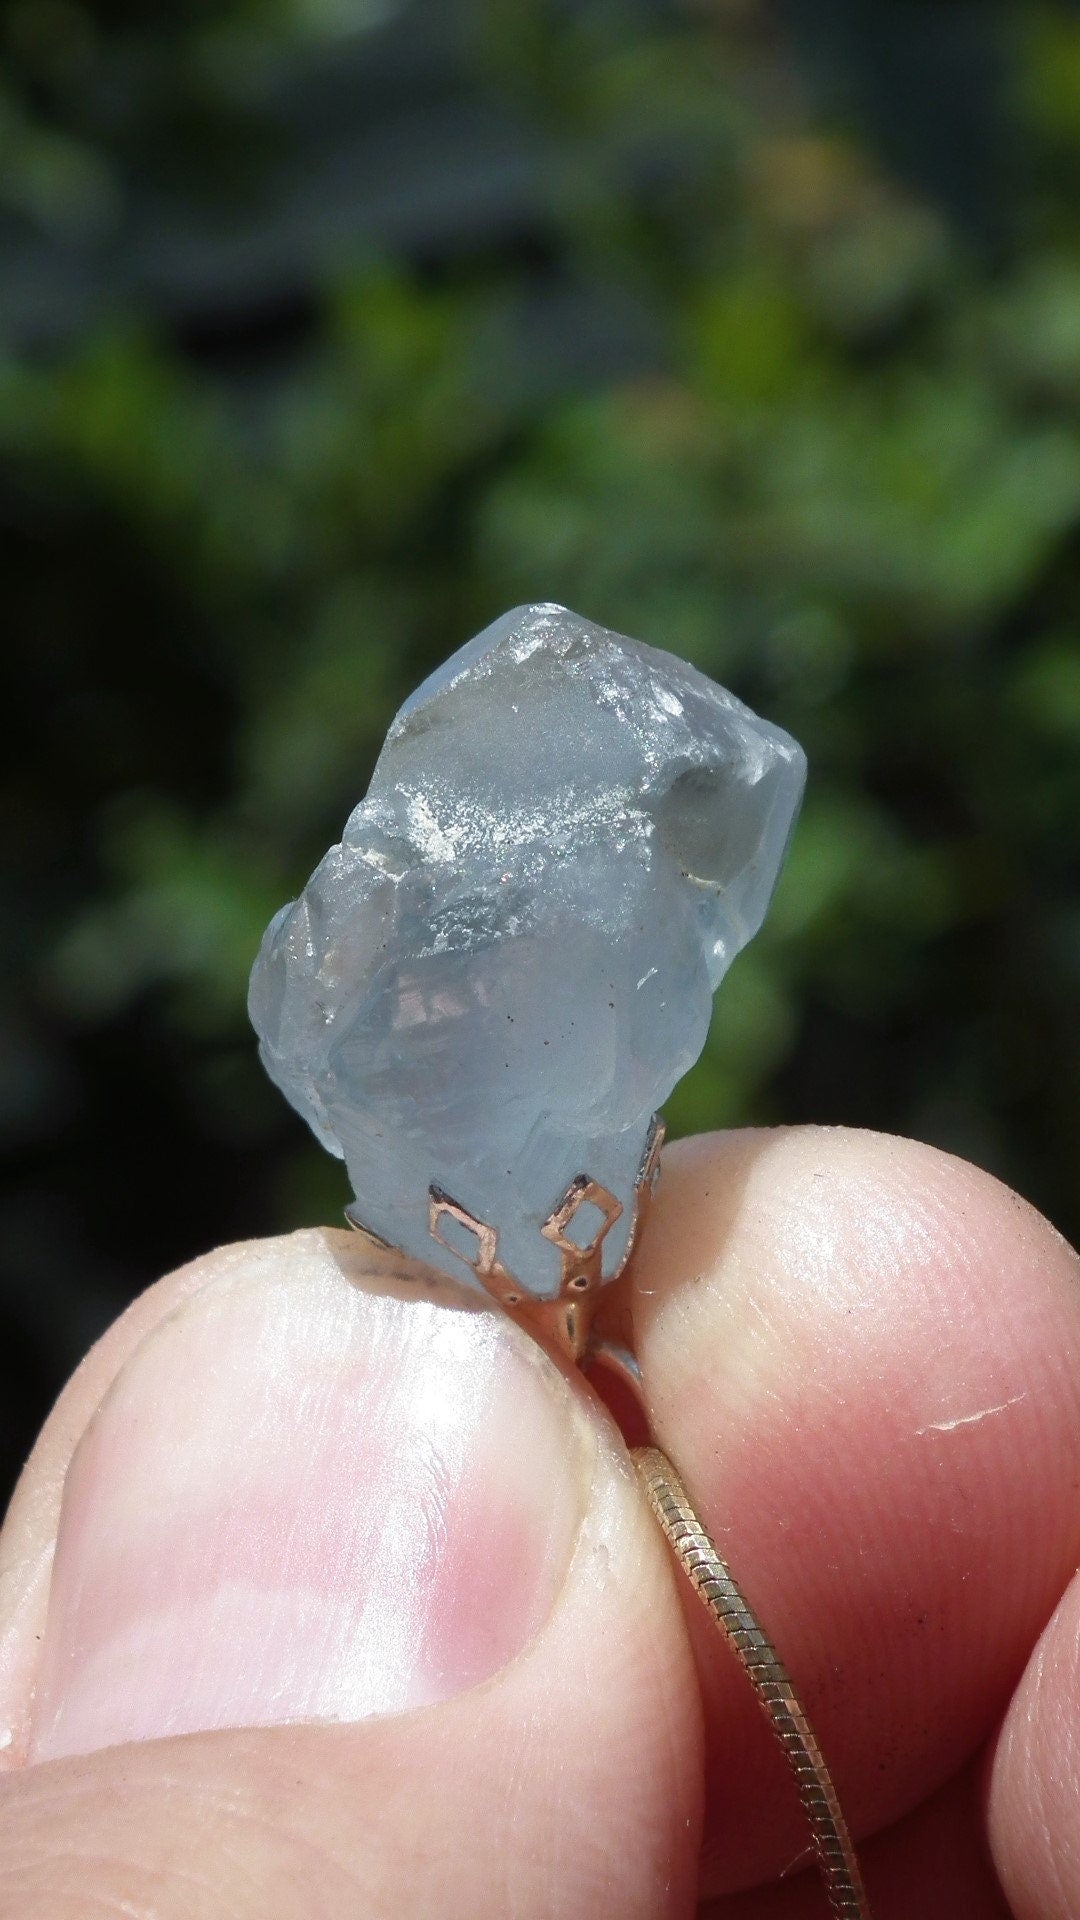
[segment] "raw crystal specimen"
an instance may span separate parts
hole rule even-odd
[[[360,1219],[386,1241],[462,1277],[477,1238],[444,1214],[444,1246],[430,1236],[429,1190],[442,1190],[497,1234],[497,1259],[525,1290],[547,1298],[560,1289],[560,1251],[540,1229],[578,1175],[595,1184],[563,1232],[581,1244],[614,1215],[600,1254],[603,1277],[617,1270],[630,1228],[633,1189],[652,1115],[704,1046],[714,988],[764,918],[802,793],[805,758],[794,741],[678,658],[602,629],[554,604],[514,609],[462,648],[409,698],[392,724],[366,796],[299,896],[271,921],[252,973],[249,1007],[266,1069],[327,1147],[345,1159]]]

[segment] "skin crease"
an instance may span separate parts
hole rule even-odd
[[[464,1622],[474,1601],[506,1619],[424,1703],[373,1715],[343,1690],[353,1724],[265,1724],[310,1695],[332,1720],[340,1669],[306,1637],[293,1653],[278,1632],[264,1695],[251,1677],[265,1600],[278,1627],[314,1568],[343,1606],[371,1574],[368,1555],[322,1550],[302,1501],[317,1487],[377,1489],[397,1402],[363,1356],[401,1351],[371,1330],[401,1325],[392,1275],[359,1271],[349,1237],[328,1232],[219,1252],[159,1284],[88,1358],[44,1430],[0,1539],[0,1707],[10,1738],[0,1790],[0,1920],[248,1920],[409,1914],[809,1920],[825,1912],[784,1768],[738,1670],[672,1565],[635,1485],[619,1436],[589,1388],[531,1353],[513,1394],[480,1389],[492,1357],[485,1313],[461,1305],[460,1390],[409,1400],[408,1433],[428,1446],[430,1408],[452,1407],[458,1476],[430,1475],[431,1565]],[[989,1177],[932,1150],[883,1137],[814,1129],[711,1137],[670,1148],[655,1210],[632,1271],[604,1305],[613,1327],[632,1319],[653,1423],[801,1687],[862,1847],[875,1916],[1078,1916],[1076,1674],[1080,1611],[1070,1582],[1080,1558],[1080,1263],[1049,1226]],[[146,1476],[175,1475],[154,1530],[153,1608],[168,1602],[172,1561],[186,1601],[213,1608],[239,1593],[228,1660],[200,1643],[203,1725],[221,1689],[250,1686],[248,1728],[189,1731],[27,1764],[45,1725],[61,1722],[82,1660],[81,1740],[137,1726],[148,1684],[123,1698],[123,1666],[94,1694],[101,1625],[139,1615]],[[513,1440],[527,1396],[536,1435],[563,1424],[572,1485],[558,1538],[548,1527],[544,1460]],[[141,1641],[159,1720],[190,1692],[183,1642]],[[504,1589],[484,1519],[488,1487],[526,1515]],[[276,1286],[287,1311],[335,1336],[302,1359],[261,1313]],[[165,1389],[172,1377],[207,1421],[189,1473]],[[338,1332],[359,1368],[352,1400],[336,1393]],[[317,1408],[315,1450],[279,1410]],[[244,1574],[268,1528],[281,1550]],[[431,1358],[418,1332],[408,1378]],[[218,1465],[214,1506],[198,1461]],[[515,1643],[522,1591],[534,1613]],[[58,1530],[52,1611],[44,1598]],[[245,1431],[266,1462],[244,1458]]]

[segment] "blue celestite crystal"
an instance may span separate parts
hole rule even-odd
[[[616,1271],[630,1231],[633,1192],[652,1115],[703,1048],[713,993],[733,958],[762,924],[801,797],[806,765],[800,746],[689,665],[549,604],[512,610],[461,649],[407,700],[391,726],[368,792],[300,895],[270,922],[252,973],[249,1006],[266,1069],[327,1147],[345,1160],[360,1219],[379,1236],[413,1256],[464,1275],[457,1255],[430,1237],[429,1189],[441,1189],[497,1233],[497,1258],[524,1290],[545,1298],[559,1291],[560,1253],[540,1229],[576,1177],[584,1174],[623,1206],[603,1241],[602,1275]]]

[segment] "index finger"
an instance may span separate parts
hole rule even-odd
[[[688,1482],[705,1520],[800,1687],[854,1830],[864,1836],[898,1819],[951,1777],[992,1729],[1080,1555],[1076,1478],[1080,1449],[1080,1261],[1042,1218],[988,1175],[914,1142],[838,1130],[802,1129],[706,1137],[672,1147],[645,1238],[622,1304],[632,1315],[654,1431]],[[688,1589],[683,1593],[706,1709],[709,1760],[703,1891],[721,1893],[777,1876],[805,1853],[806,1836],[783,1763],[740,1671]]]

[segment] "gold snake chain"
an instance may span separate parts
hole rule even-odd
[[[837,1920],[870,1920],[870,1912],[855,1852],[827,1766],[789,1675],[695,1511],[683,1481],[662,1451],[652,1446],[635,1449],[632,1455],[650,1506],[691,1583],[743,1667],[787,1757],[812,1834],[813,1844],[830,1907]]]

